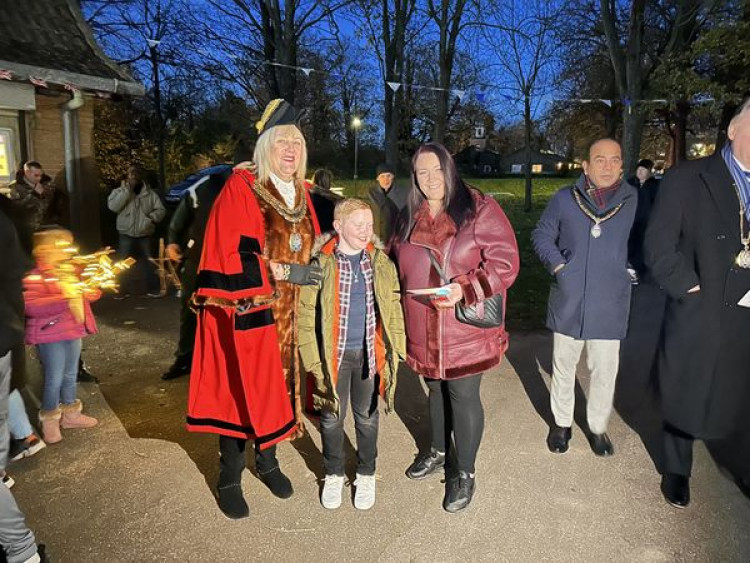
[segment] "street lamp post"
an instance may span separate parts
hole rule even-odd
[[[159,70],[158,47],[161,41],[153,39],[147,39],[148,48],[153,70],[154,92],[154,101],[157,118],[158,137],[157,142],[159,171],[158,171],[160,193],[165,194],[165,158],[164,125],[161,107],[160,77]]]
[[[361,118],[355,117],[352,120],[351,125],[354,131],[354,172],[353,176],[354,182],[354,190],[356,194],[358,174],[358,132],[362,124]]]

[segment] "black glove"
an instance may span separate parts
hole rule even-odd
[[[323,272],[321,267],[316,264],[307,265],[293,264],[288,264],[289,274],[285,281],[298,285],[316,285],[321,281]]]

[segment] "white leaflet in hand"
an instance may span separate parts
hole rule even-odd
[[[746,307],[750,308],[750,291],[749,291],[739,300],[738,304],[739,306]]]

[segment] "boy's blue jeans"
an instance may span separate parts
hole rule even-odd
[[[57,409],[60,404],[73,404],[76,400],[76,383],[82,340],[80,339],[68,340],[36,345],[44,370],[44,384],[41,410],[50,411]]]

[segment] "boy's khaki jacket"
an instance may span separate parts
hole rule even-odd
[[[298,314],[298,343],[302,364],[309,377],[314,377],[313,405],[317,409],[339,414],[339,398],[336,392],[338,370],[337,345],[339,322],[338,270],[334,252],[339,236],[327,233],[320,236],[316,241],[311,262],[319,264],[323,271],[323,277],[319,285],[302,286]],[[386,412],[390,412],[393,407],[399,362],[405,358],[405,342],[404,323],[398,274],[395,266],[383,249],[378,240],[374,239],[366,248],[372,262],[375,304],[377,318],[376,339],[376,363],[380,381],[379,392],[386,404]]]

